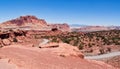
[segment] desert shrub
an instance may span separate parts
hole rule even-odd
[[[92,54],[93,50],[93,49],[91,49],[90,51]]]
[[[104,49],[99,49],[100,54],[104,54],[104,52],[105,54]]]
[[[44,36],[40,38],[44,38],[47,39],[52,38],[52,36],[48,37],[50,36]]]
[[[98,41],[101,39],[97,38],[95,39]]]
[[[89,43],[88,45],[90,49],[92,46],[93,45]]]
[[[62,40],[64,43],[68,43],[69,45],[70,41],[68,38],[62,38]]]
[[[65,55],[60,54],[61,57],[65,57]]]
[[[111,48],[107,48],[107,51],[110,52],[111,52]]]
[[[13,30],[11,29],[8,30],[11,32],[13,32]]]
[[[17,42],[19,41],[15,38],[13,38],[13,42]]]
[[[95,43],[92,43],[92,46],[95,46]]]
[[[34,35],[34,38],[37,39],[37,35]]]
[[[57,38],[54,37],[52,40],[52,42],[57,42]]]
[[[120,42],[116,41],[115,44],[116,45],[120,45]]]
[[[79,42],[78,40],[74,40],[74,46],[77,46]]]
[[[82,50],[83,49],[83,45],[81,43],[78,48],[80,49],[78,50]]]

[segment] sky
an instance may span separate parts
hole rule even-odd
[[[72,24],[93,25],[110,26],[112,25],[117,26],[119,25],[120,27],[120,0],[0,0],[0,23],[5,21],[17,18],[20,16],[31,15],[33,15],[41,19],[45,19],[48,23],[65,23]]]

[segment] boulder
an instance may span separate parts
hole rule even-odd
[[[40,45],[39,48],[52,48],[59,47],[59,44],[57,43],[48,43],[50,44]]]
[[[12,42],[8,39],[3,39],[2,41],[5,46],[12,44],[10,43]]]

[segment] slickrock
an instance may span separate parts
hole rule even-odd
[[[60,47],[50,48],[45,48],[29,47],[17,45],[6,46],[2,48],[0,48],[0,57],[3,59],[8,58],[10,61],[10,63],[15,64],[17,67],[17,69],[115,69],[115,68],[109,65],[99,61],[88,60],[75,56],[77,57],[68,56],[66,57],[57,55],[59,54],[63,54],[61,55],[67,54],[67,55],[71,54],[75,55],[77,53],[82,55],[82,53],[80,52],[78,53],[77,49],[73,47],[68,47],[71,45],[65,44],[60,43],[59,46]],[[7,68],[5,69],[9,69],[11,68]],[[16,69],[14,68],[13,68],[11,69]],[[5,65],[8,67],[6,64]],[[0,67],[1,69],[1,65]]]
[[[64,43],[48,43],[48,44],[40,46],[40,48],[52,48],[48,50],[50,50],[50,51],[55,53],[60,56],[65,57],[70,56],[79,57],[83,59],[84,57],[84,56],[77,47],[74,47],[68,44]]]
[[[57,28],[59,30],[66,32],[66,31],[70,31],[70,28],[68,24],[48,24],[44,19],[40,19],[35,16],[29,15],[25,16],[21,16],[18,18],[7,21],[0,24],[0,28],[2,29],[6,29],[4,30],[9,29],[14,29],[29,30],[39,30],[46,31],[50,31],[55,28]]]
[[[10,60],[8,59],[0,59],[0,69],[17,69],[17,66],[14,64],[10,63]]]

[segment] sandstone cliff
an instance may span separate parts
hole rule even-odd
[[[38,24],[42,26],[46,26],[47,25],[46,21],[42,19],[38,19],[37,17],[28,15],[29,16],[20,16],[19,18],[8,21],[3,23],[5,25],[10,25],[23,26],[26,24]]]
[[[14,29],[27,30],[38,30],[51,31],[53,29],[57,28],[57,30],[60,30],[64,32],[65,31],[70,31],[70,28],[68,24],[49,24],[43,19],[39,19],[36,17],[34,16],[28,15],[26,16],[21,16],[18,18],[7,21],[0,24],[0,28],[5,29]]]
[[[13,29],[16,30],[14,29],[27,30],[52,30],[47,26],[47,22],[43,19],[38,19],[37,17],[28,15],[29,16],[21,16],[18,18],[11,20],[5,22],[0,24],[1,29],[6,30]]]

